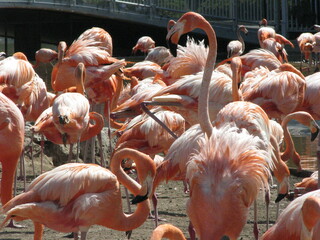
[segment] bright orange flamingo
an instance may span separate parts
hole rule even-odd
[[[241,35],[241,31],[242,32],[245,34],[249,33],[248,32],[247,28],[243,25],[239,25],[237,29],[237,36],[238,40],[234,40],[229,42],[227,46],[227,56],[228,58],[236,56],[241,56],[245,49],[245,44],[243,39]]]
[[[171,240],[186,240],[182,231],[178,228],[170,224],[164,224],[160,225],[156,228],[153,231],[150,240],[160,240],[164,238]]]
[[[147,36],[143,36],[139,38],[136,44],[132,49],[133,54],[136,54],[138,50],[139,50],[144,53],[147,53],[149,49],[155,48],[155,42],[151,37]]]
[[[99,225],[120,231],[129,231],[138,227],[146,221],[150,210],[150,205],[148,199],[151,192],[153,177],[155,173],[155,166],[153,161],[150,157],[135,150],[129,149],[124,149],[115,153],[111,162],[111,172],[107,169],[94,164],[71,163],[62,165],[48,172],[42,174],[33,181],[25,192],[17,196],[3,206],[3,211],[7,216],[2,225],[11,218],[19,221],[30,219],[33,221],[35,228],[34,239],[41,240],[43,235],[43,231],[44,225],[59,232],[72,232],[76,233],[81,232],[81,239],[86,239],[86,233],[92,225]],[[123,214],[120,187],[120,183],[127,187],[136,197],[131,201],[138,204],[134,214]],[[139,184],[126,174],[120,166],[121,162],[124,158],[134,159],[139,177]]]
[[[291,240],[297,240],[306,239],[315,240],[320,238],[320,190],[316,190],[305,194],[297,198],[287,206],[285,210],[281,214],[274,225],[270,228],[267,231],[261,238],[261,240],[272,240],[276,239]]]
[[[74,75],[74,71],[78,63],[82,62],[86,66],[97,66],[106,64],[110,64],[118,61],[118,59],[111,57],[109,52],[106,51],[106,48],[101,41],[98,41],[99,38],[91,37],[85,35],[86,37],[79,38],[73,42],[71,46],[67,50],[67,46],[65,42],[60,42],[58,46],[58,61],[54,66],[52,70],[51,77],[51,86],[54,91],[62,91],[67,88],[75,86],[76,82]]]
[[[279,120],[283,119],[284,116],[295,111],[300,105],[302,105],[305,93],[305,89],[306,85],[304,77],[302,73],[290,64],[286,63],[281,65],[278,69],[271,71],[265,68],[259,68],[247,73],[240,87],[242,94],[244,100],[254,102],[263,108],[270,118],[275,118]]]
[[[20,111],[17,107],[11,100],[1,93],[0,94],[0,141],[1,155],[0,159],[2,167],[1,190],[1,202],[4,206],[13,196],[13,185],[17,164],[19,160],[22,153],[24,142],[24,119]],[[9,226],[14,226],[12,221]]]
[[[298,171],[301,171],[302,169],[300,160],[300,156],[295,149],[293,141],[290,134],[287,126],[289,122],[293,119],[306,126],[310,129],[311,133],[311,141],[315,140],[319,132],[319,127],[315,120],[313,118],[309,113],[303,111],[299,111],[287,115],[283,120],[281,124],[283,129],[284,138],[286,146],[286,147],[285,151],[281,154],[282,161],[286,161],[290,159],[294,162],[297,167]]]
[[[36,63],[32,66],[35,68],[37,68],[40,64],[41,63],[50,63],[58,58],[58,53],[54,50],[47,48],[42,48],[37,51],[36,50],[35,57]]]

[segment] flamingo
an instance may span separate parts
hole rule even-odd
[[[270,71],[266,68],[258,68],[246,74],[240,87],[242,94],[244,100],[253,102],[259,105],[263,108],[270,118],[283,119],[284,116],[295,111],[302,103],[304,98],[306,85],[304,77],[302,73],[290,64],[287,63],[283,64],[277,69]]]
[[[136,44],[132,49],[133,54],[136,54],[138,50],[139,50],[144,53],[147,53],[149,49],[155,48],[155,42],[151,37],[147,36],[143,36],[139,38]]]
[[[270,51],[278,58],[281,63],[288,62],[288,55],[284,47],[278,42],[273,38],[266,38],[262,43],[262,48]]]
[[[313,191],[318,189],[318,171],[316,171],[312,173],[310,177],[308,177],[304,178],[301,182],[295,183],[294,185],[296,189],[303,188],[303,192],[308,192]]]
[[[287,161],[290,157],[297,167],[298,171],[301,171],[302,169],[300,161],[300,156],[296,151],[294,147],[294,144],[290,134],[287,126],[289,122],[293,119],[306,126],[310,129],[311,133],[311,141],[315,140],[319,132],[319,127],[317,123],[314,119],[309,113],[302,111],[298,111],[287,115],[283,120],[281,124],[283,129],[283,131],[286,147],[285,151],[281,154],[281,158],[283,161]]]
[[[297,39],[298,44],[301,54],[300,67],[300,71],[302,71],[302,62],[303,54],[306,61],[307,59],[309,62],[309,66],[308,70],[309,72],[311,67],[312,61],[312,53],[315,43],[315,37],[312,33],[306,32],[308,33],[301,33]]]
[[[212,133],[210,138],[204,137],[200,137],[200,149],[199,153],[192,156],[188,164],[187,169],[186,176],[190,185],[190,197],[187,203],[187,213],[194,227],[199,239],[220,239],[224,236],[228,236],[230,239],[234,240],[238,238],[246,222],[247,215],[250,207],[256,198],[261,188],[264,189],[269,189],[268,180],[273,163],[268,152],[260,148],[261,144],[264,144],[262,140],[253,136],[244,129],[240,129],[229,123],[220,128],[213,128]]]
[[[241,56],[245,49],[245,44],[243,39],[241,35],[241,31],[242,32],[247,35],[248,31],[246,27],[243,25],[239,25],[237,29],[237,36],[238,40],[234,40],[229,42],[227,46],[227,50],[228,56],[227,56],[228,58],[236,56]]]
[[[23,115],[16,105],[8,98],[4,94],[0,93],[0,141],[1,155],[0,159],[2,167],[1,192],[1,202],[3,206],[13,197],[13,185],[17,164],[22,153],[24,142],[24,126],[25,128]],[[14,226],[12,221],[9,226]]]
[[[157,74],[157,72],[161,71],[161,67],[159,64],[149,60],[143,60],[145,61],[138,62],[133,65],[133,66],[126,68],[123,69],[124,74],[125,76],[130,78],[133,76],[139,79],[140,80],[142,80],[146,78],[153,77]]]
[[[316,120],[320,120],[319,104],[317,100],[320,89],[320,85],[319,81],[320,77],[320,73],[319,72],[311,74],[305,77],[306,84],[305,95],[303,103],[299,108],[298,110],[305,111],[311,114],[314,119]]]
[[[145,59],[147,61],[151,61],[156,63],[161,66],[165,64],[170,61],[173,56],[172,55],[169,49],[163,46],[157,46],[157,47],[149,49],[148,52],[148,53]]]
[[[97,37],[98,35],[93,31],[91,36],[87,34],[78,36],[80,37],[75,40],[67,50],[67,46],[65,42],[61,41],[58,46],[58,61],[54,66],[52,70],[51,77],[51,86],[54,91],[62,91],[67,88],[74,86],[76,82],[74,75],[74,71],[78,64],[78,63],[82,62],[86,67],[91,66],[97,66],[114,63],[118,61],[118,59],[111,57],[109,52],[107,51],[105,45],[102,41],[104,41],[104,38]]]
[[[67,141],[71,143],[70,150],[69,161],[71,156],[72,144],[77,141],[78,145],[77,150],[77,155],[76,160],[79,156],[79,143],[82,135],[87,129],[89,125],[89,111],[90,105],[88,99],[84,95],[83,76],[84,70],[84,66],[81,62],[77,68],[75,73],[77,80],[77,92],[67,92],[60,95],[54,100],[52,107],[52,120],[55,126],[62,135],[63,143],[66,145]]]
[[[37,68],[40,64],[41,63],[50,63],[58,58],[58,53],[54,50],[47,48],[42,48],[37,51],[36,50],[35,57],[36,63],[32,66],[35,68]]]
[[[30,219],[33,221],[35,228],[34,239],[42,239],[44,225],[59,232],[72,232],[76,233],[81,232],[81,239],[86,239],[86,233],[92,225],[99,225],[120,231],[129,231],[138,227],[144,223],[148,216],[150,209],[148,198],[151,192],[153,177],[155,173],[155,166],[153,160],[148,156],[132,149],[123,149],[114,154],[111,163],[111,171],[98,165],[93,164],[71,163],[62,165],[52,170],[42,174],[33,181],[25,192],[17,196],[1,208],[6,215],[5,219],[2,223],[1,227],[11,218],[19,221]],[[127,187],[136,197],[131,201],[138,204],[136,210],[133,214],[123,214],[120,187],[120,183]],[[139,184],[126,174],[120,166],[121,162],[125,158],[129,158],[135,161],[137,168]]]
[[[261,47],[263,47],[263,42],[268,38],[273,38],[282,45],[287,44],[294,48],[294,47],[293,43],[281,35],[276,33],[274,29],[268,26],[267,25],[267,21],[264,17],[259,23],[260,26],[263,26],[259,28],[257,33],[260,46]]]
[[[160,240],[164,238],[171,240],[186,240],[186,237],[185,239],[184,235],[180,229],[170,224],[164,224],[160,225],[154,229],[151,236],[149,240]]]
[[[98,43],[95,43],[99,46],[104,47],[106,52],[109,53],[110,56],[112,56],[113,50],[113,44],[111,35],[105,30],[103,28],[97,27],[93,27],[91,28],[86,30],[80,35],[78,39],[84,39],[82,40],[92,39]]]
[[[287,206],[285,210],[281,214],[274,225],[265,232],[261,238],[261,240],[281,239],[286,240],[292,240],[309,239],[315,240],[320,238],[320,190],[316,190],[305,194],[297,198]]]

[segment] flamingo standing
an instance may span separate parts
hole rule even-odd
[[[306,85],[304,77],[302,73],[290,64],[286,63],[283,64],[277,69],[270,71],[266,68],[258,68],[250,72],[246,73],[240,88],[244,100],[254,102],[263,108],[270,118],[283,119],[284,116],[295,111],[302,103],[304,98]]]
[[[35,228],[34,239],[41,240],[43,236],[43,229],[44,225],[59,232],[72,232],[76,233],[81,232],[81,239],[86,239],[86,233],[92,225],[99,225],[120,231],[129,231],[138,227],[144,223],[148,216],[150,209],[148,198],[151,192],[153,177],[155,173],[155,166],[153,161],[150,157],[135,150],[129,149],[124,149],[115,153],[111,162],[111,172],[107,169],[94,164],[71,163],[62,165],[48,172],[42,174],[33,181],[25,192],[17,196],[7,203],[2,209],[7,216],[2,225],[11,218],[19,221],[30,219],[33,221]],[[120,187],[120,183],[126,187],[136,196],[132,202],[138,204],[136,210],[133,214],[123,214]],[[139,184],[126,174],[120,166],[121,162],[125,158],[129,158],[134,160],[136,164],[139,180]]]
[[[302,62],[303,54],[306,61],[307,59],[309,63],[309,65],[308,71],[310,71],[310,70],[312,62],[312,53],[315,43],[315,37],[312,33],[308,33],[308,32],[306,33],[301,33],[297,39],[298,44],[301,54],[300,67],[300,71],[302,71]]]
[[[227,51],[228,55],[227,56],[228,58],[236,56],[241,56],[245,49],[245,44],[243,39],[241,35],[241,31],[242,32],[245,34],[249,33],[248,32],[247,28],[243,25],[239,25],[237,29],[237,36],[238,40],[234,40],[229,42],[227,46]]]
[[[4,206],[13,196],[13,185],[17,164],[22,153],[24,142],[24,120],[23,116],[21,112],[15,104],[8,98],[4,94],[0,93],[0,141],[1,155],[0,159],[2,167],[1,192],[1,202]],[[13,222],[11,222],[10,226],[13,226]]]
[[[272,240],[276,239],[291,240],[295,240],[306,239],[315,240],[320,238],[320,190],[316,190],[305,194],[297,198],[287,206],[285,210],[281,214],[274,225],[265,232],[261,238],[261,240]]]
[[[71,143],[70,150],[69,161],[71,156],[72,148],[73,143],[78,142],[77,153],[77,160],[79,156],[79,144],[81,137],[84,132],[88,131],[89,123],[89,111],[90,105],[88,99],[84,95],[83,76],[84,70],[84,66],[81,62],[77,68],[75,73],[77,81],[77,92],[67,92],[60,95],[54,100],[52,107],[52,120],[55,126],[62,135],[63,143],[66,145],[67,141]]]
[[[147,36],[143,36],[139,38],[136,44],[132,49],[133,54],[136,54],[138,50],[139,50],[144,53],[147,53],[149,49],[155,48],[155,42],[151,37]]]

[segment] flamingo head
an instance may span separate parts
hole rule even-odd
[[[193,12],[186,12],[176,23],[173,19],[168,22],[167,28],[168,32],[166,38],[169,48],[173,56],[177,56],[177,45],[181,36],[186,33],[190,32],[196,28],[201,26],[199,24],[204,21],[204,19],[200,14]]]
[[[262,26],[267,26],[267,21],[264,17],[259,23],[259,27]]]
[[[248,34],[248,30],[247,29],[244,25],[240,25],[239,28],[239,30],[245,33],[246,36]]]

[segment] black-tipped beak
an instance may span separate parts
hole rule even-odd
[[[170,51],[173,56],[176,57],[177,55],[177,44],[175,44],[171,42],[171,37],[168,41],[167,39],[167,44]]]
[[[133,204],[137,204],[142,202],[148,199],[148,192],[147,194],[143,196],[139,195],[138,195],[133,199],[132,199],[131,203]]]
[[[313,141],[317,138],[319,131],[318,127],[317,130],[317,131],[313,133],[311,133],[311,141]]]
[[[277,203],[281,201],[281,200],[287,196],[287,194],[278,194],[277,199],[276,197],[275,203]]]
[[[59,123],[63,125],[68,123],[69,121],[68,117],[64,115],[60,115],[59,118]]]

